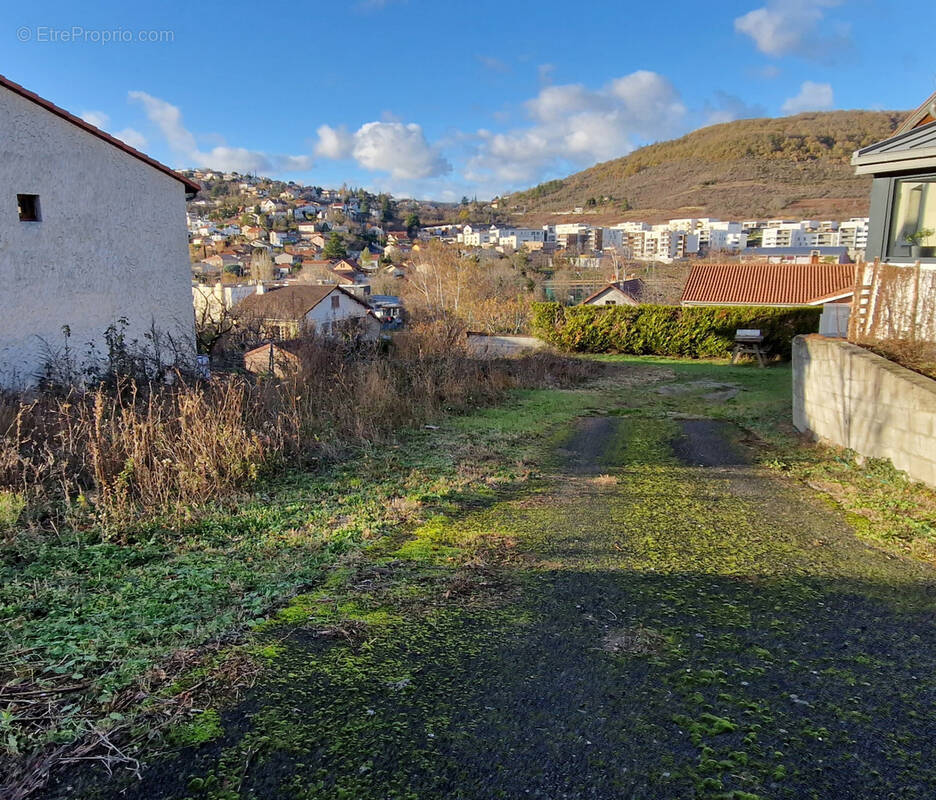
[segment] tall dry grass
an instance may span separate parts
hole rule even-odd
[[[421,322],[399,337],[389,352],[310,339],[301,343],[300,368],[282,380],[242,374],[218,375],[208,382],[180,378],[173,386],[122,379],[83,389],[43,393],[28,397],[5,394],[0,399],[0,489],[26,500],[28,515],[51,518],[79,510],[113,526],[128,520],[233,496],[264,475],[287,468],[312,468],[344,456],[357,447],[387,439],[394,430],[421,425],[446,413],[454,413],[497,402],[510,388],[568,384],[581,380],[594,368],[585,363],[547,354],[507,360],[477,360],[465,354],[461,327],[442,319]]]

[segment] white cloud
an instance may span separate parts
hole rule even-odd
[[[198,149],[194,135],[184,127],[180,109],[172,104],[141,91],[130,91],[128,95],[130,100],[141,103],[149,120],[158,127],[172,149],[182,155],[197,153]]]
[[[824,110],[832,107],[834,103],[834,94],[830,83],[818,83],[810,81],[806,81],[801,84],[799,93],[793,97],[787,99],[782,106],[782,111],[786,114],[795,114],[806,111]]]
[[[584,165],[625,155],[645,141],[667,137],[681,130],[686,122],[687,110],[675,88],[667,79],[657,73],[641,70],[613,80],[605,86],[596,90],[577,84],[546,86],[524,105],[532,123],[527,127],[496,134],[485,131],[478,131],[479,147],[477,154],[467,163],[465,177],[474,181],[496,180],[513,185],[527,183],[540,177],[546,170],[563,162]]]
[[[246,172],[277,171],[304,171],[312,166],[311,157],[304,155],[287,155],[269,154],[240,147],[232,147],[222,144],[205,151],[199,148],[195,137],[183,124],[181,110],[168,102],[141,91],[130,91],[129,100],[141,103],[149,120],[157,126],[176,156],[185,160],[186,165],[208,167],[228,171]]]
[[[328,125],[322,125],[317,129],[318,141],[315,147],[316,155],[332,159],[342,159],[347,158],[351,155],[353,147],[353,138],[344,127],[334,128]]]
[[[765,6],[752,10],[734,20],[734,30],[750,37],[761,52],[773,56],[781,56],[794,53],[820,60],[825,59],[848,40],[848,28],[843,25],[832,25],[825,21],[825,9],[839,5],[842,0],[769,0]]]
[[[394,178],[413,180],[443,175],[451,171],[451,164],[426,139],[420,126],[416,123],[380,122],[365,123],[353,136],[352,156],[365,169],[389,172]]]
[[[414,123],[405,124],[398,121],[373,121],[365,124],[352,134],[343,127],[321,126],[317,129],[318,139],[315,148],[316,155],[333,159],[353,158],[362,167],[372,171],[387,172],[396,180],[412,181],[441,176],[451,171],[451,164],[442,155],[438,147],[430,144],[426,139],[421,127]]]
[[[110,116],[101,111],[88,110],[81,113],[80,116],[82,120],[100,129],[104,130],[108,127],[110,120]]]
[[[111,134],[118,139],[136,149],[141,149],[146,146],[147,140],[141,132],[129,127]],[[110,119],[109,115],[101,111],[88,110],[81,113],[80,118],[90,124],[102,130],[108,131],[110,123]]]
[[[129,127],[116,132],[112,135],[121,140],[135,149],[141,150],[146,146],[147,141],[144,135],[135,129]]]

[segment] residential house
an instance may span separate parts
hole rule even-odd
[[[177,342],[194,350],[194,329],[190,289],[191,276],[185,201],[201,189],[196,183],[12,81],[0,75],[0,284],[7,313],[0,320],[0,386],[32,385],[48,356],[60,352],[67,342],[63,329],[68,327],[72,348],[84,350],[87,342],[101,344],[106,328],[127,319],[126,339],[143,341],[149,329],[172,334]]]
[[[274,256],[274,263],[278,266],[291,267],[301,262],[301,258],[297,255],[292,253],[285,252]]]
[[[936,264],[936,92],[907,117],[890,138],[857,151],[851,160],[857,174],[872,176],[871,208],[866,250],[866,259],[878,259],[896,264],[921,262],[925,266]]]
[[[344,288],[349,289],[356,284],[353,275],[342,274],[335,271],[333,261],[323,259],[303,258],[300,271],[297,280],[302,283],[322,284],[329,285],[339,284]]]
[[[832,302],[850,302],[854,292],[855,275],[853,266],[827,263],[795,264],[749,263],[719,264],[697,263],[692,268],[681,299],[682,306],[733,305],[781,307],[811,305],[821,305]]]
[[[385,330],[402,328],[404,320],[404,306],[402,301],[398,296],[384,295],[368,295],[367,301]]]
[[[489,244],[489,230],[477,226],[465,225],[456,238],[458,242],[471,247],[481,247]],[[387,234],[388,244],[390,241],[390,233]]]
[[[339,335],[353,327],[358,335],[370,340],[376,339],[380,329],[380,325],[367,303],[353,294],[336,285],[310,285],[296,284],[268,292],[253,294],[243,299],[237,307],[239,315],[245,319],[258,321],[262,335],[275,339],[289,339],[308,334],[316,334],[328,336]]]
[[[395,231],[389,231],[387,234],[387,244],[399,247],[408,247],[410,244],[410,239],[409,234],[405,231]]]
[[[292,244],[298,241],[298,236],[291,232],[285,232],[270,230],[269,237],[270,244],[276,247],[284,247],[288,244]]]
[[[637,278],[627,280],[609,284],[583,300],[581,305],[627,305],[634,306],[639,305],[642,288],[642,282]]]
[[[223,253],[210,256],[203,261],[219,270],[223,270],[227,268],[236,266],[243,267],[243,261],[241,257],[230,253]]]
[[[910,338],[919,342],[936,342],[936,314],[933,307],[936,294],[936,96],[935,92],[906,118],[891,137],[857,151],[851,160],[857,174],[872,176],[871,205],[865,254],[867,261],[861,277],[863,288],[856,320],[856,333],[877,338],[903,339]]]

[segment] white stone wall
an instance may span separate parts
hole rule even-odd
[[[49,350],[58,350],[64,345],[63,326],[71,328],[71,348],[84,353],[88,341],[99,341],[104,330],[123,316],[129,320],[128,338],[140,338],[151,325],[194,343],[193,314],[186,226],[184,184],[12,92],[0,86],[0,295],[3,311],[0,317],[0,385],[29,384]],[[16,194],[39,194],[42,222],[22,222],[18,219]]]
[[[936,487],[936,381],[922,376],[850,343],[817,335],[795,337],[793,344],[793,421],[797,429],[869,457],[889,459],[897,469],[903,470],[913,479]]]

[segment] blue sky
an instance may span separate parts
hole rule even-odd
[[[934,0],[733,0],[708,4],[678,0],[652,3],[485,0],[339,0],[329,3],[189,2],[80,4],[52,1],[7,8],[0,31],[1,73],[173,166],[204,166],[257,173],[326,186],[353,185],[405,195],[456,200],[465,194],[484,198],[553,178],[714,122],[823,109],[911,109],[936,89],[936,64],[927,58],[936,16]]]

